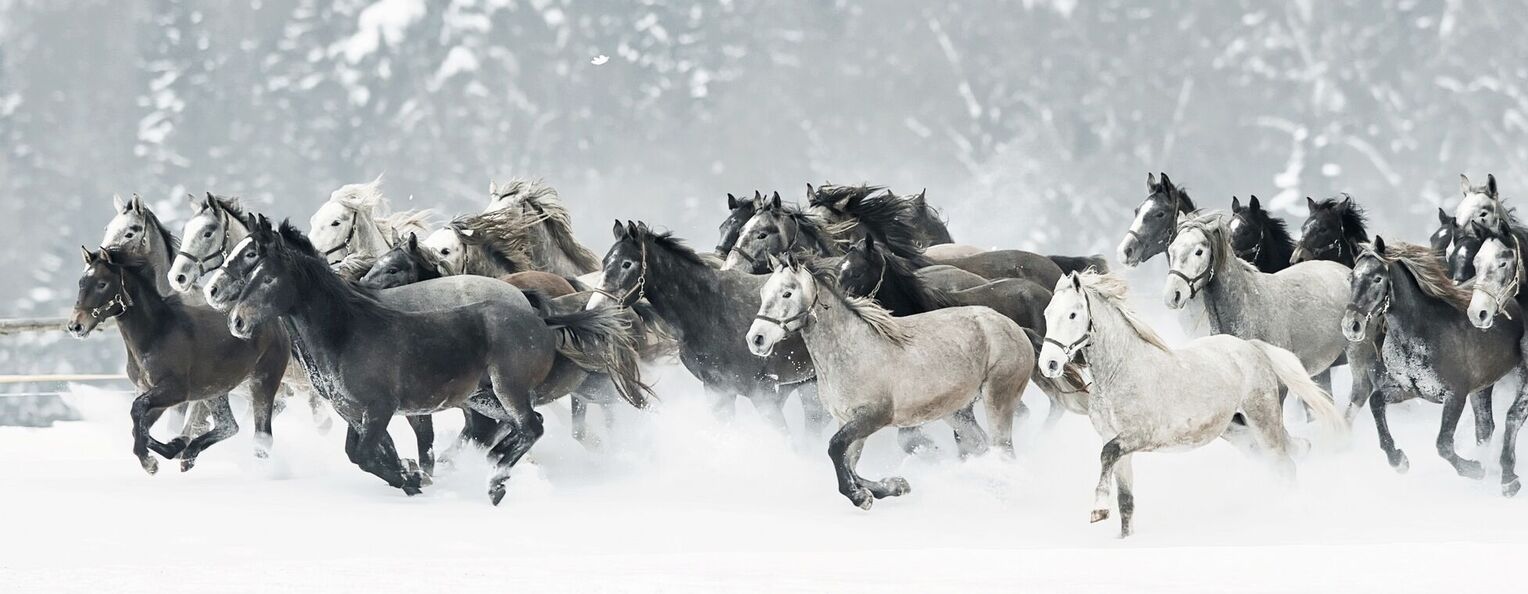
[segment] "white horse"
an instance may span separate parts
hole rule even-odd
[[[876,499],[906,494],[910,487],[901,476],[871,482],[854,472],[865,439],[884,426],[911,427],[939,419],[948,419],[963,453],[975,453],[986,446],[985,434],[977,423],[971,408],[977,397],[985,398],[989,425],[998,446],[1011,455],[1013,412],[1028,382],[1035,361],[1033,348],[1021,327],[988,307],[958,307],[898,318],[868,299],[847,296],[837,288],[834,271],[770,259],[775,272],[760,289],[762,304],[746,338],[752,354],[767,357],[781,340],[800,331],[816,368],[819,391],[824,406],[843,424],[830,440],[829,456],[837,472],[840,492],[855,505],[868,510]]]
[[[1217,213],[1184,215],[1167,250],[1170,272],[1164,288],[1164,301],[1170,309],[1182,309],[1191,304],[1200,309],[1209,323],[1209,334],[1229,334],[1246,340],[1260,340],[1295,353],[1304,367],[1318,375],[1321,385],[1330,392],[1330,377],[1326,371],[1352,350],[1349,360],[1363,355],[1341,333],[1341,319],[1349,300],[1349,267],[1330,261],[1304,261],[1273,274],[1264,273],[1235,256],[1225,218]],[[1368,379],[1355,372],[1352,393],[1368,396]]]
[[[331,193],[329,200],[322,205],[310,219],[309,236],[314,245],[326,258],[337,273],[346,278],[358,278],[368,271],[372,261],[390,249],[399,239],[411,232],[422,235],[428,232],[431,211],[424,210],[390,213],[387,201],[381,191],[382,176],[368,183],[345,185]]]
[[[1502,220],[1499,212],[1502,206],[1494,175],[1488,174],[1487,183],[1480,186],[1474,186],[1466,175],[1460,174],[1462,199],[1455,212],[1455,223],[1460,229],[1467,228],[1472,223],[1478,223],[1487,229],[1496,229]]]
[[[1107,440],[1101,452],[1101,470],[1091,522],[1106,520],[1110,511],[1111,478],[1116,487],[1122,537],[1131,534],[1134,508],[1131,459],[1134,453],[1182,448],[1198,448],[1220,437],[1269,453],[1280,477],[1293,479],[1292,440],[1283,426],[1280,398],[1281,385],[1307,405],[1331,431],[1342,432],[1345,424],[1328,394],[1315,385],[1294,354],[1262,341],[1218,335],[1196,339],[1181,349],[1170,348],[1126,304],[1126,284],[1113,275],[1085,272],[1068,274],[1058,282],[1046,312],[1047,334],[1039,357],[1041,372],[1048,377],[1060,377],[1064,364],[1080,353],[1090,365],[1094,381],[1090,388],[1089,417],[1098,433]],[[1246,425],[1233,421],[1239,412]]]

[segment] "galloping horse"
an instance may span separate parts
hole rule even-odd
[[[382,175],[369,183],[345,185],[331,193],[330,198],[310,218],[310,232],[314,245],[343,278],[354,280],[366,273],[373,259],[385,252],[404,234],[409,232],[426,233],[431,212],[427,210],[411,211],[389,214],[387,201],[381,192]]]

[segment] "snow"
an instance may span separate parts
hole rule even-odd
[[[341,43],[343,52],[348,62],[355,63],[376,50],[382,41],[395,44],[402,40],[405,30],[426,13],[426,6],[423,0],[378,0],[359,13],[357,33]]]
[[[340,432],[319,435],[300,404],[276,417],[274,458],[257,462],[247,420],[240,435],[204,454],[192,472],[146,476],[129,453],[127,399],[76,386],[71,399],[85,419],[47,429],[0,428],[0,452],[11,467],[0,500],[8,537],[0,539],[0,575],[11,592],[67,589],[83,591],[359,591],[376,589],[590,591],[1003,591],[1132,592],[1316,591],[1381,592],[1465,591],[1513,584],[1528,531],[1524,502],[1498,496],[1495,444],[1475,449],[1468,414],[1458,430],[1463,454],[1485,461],[1492,475],[1480,483],[1460,478],[1431,450],[1440,408],[1422,402],[1392,406],[1390,418],[1399,444],[1411,453],[1412,471],[1399,475],[1386,466],[1368,414],[1360,414],[1350,443],[1321,447],[1300,462],[1298,485],[1286,489],[1262,466],[1222,443],[1186,453],[1137,456],[1137,535],[1120,541],[1116,520],[1087,524],[1101,443],[1084,417],[1068,416],[1050,431],[1039,428],[1045,400],[1032,390],[1027,400],[1034,412],[1018,429],[1016,459],[955,460],[947,428],[933,430],[944,452],[914,457],[900,455],[890,430],[872,437],[859,468],[866,477],[906,476],[913,493],[860,512],[838,494],[822,438],[786,437],[764,424],[744,402],[731,422],[713,418],[687,374],[669,369],[657,379],[663,405],[655,414],[619,410],[613,431],[594,424],[605,445],[590,451],[569,438],[567,405],[549,407],[547,434],[515,474],[503,506],[491,507],[484,492],[488,468],[476,454],[465,455],[419,497],[409,498],[352,466],[344,457]],[[460,424],[458,414],[437,415],[437,450],[445,450]],[[412,456],[413,439],[404,422],[391,427],[404,455]],[[1135,284],[1149,304],[1154,277]],[[790,421],[800,427],[800,412],[792,404]],[[1172,321],[1154,305],[1152,319]],[[1158,324],[1171,341],[1177,327]]]

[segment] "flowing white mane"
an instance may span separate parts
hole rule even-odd
[[[1103,302],[1114,308],[1142,340],[1164,351],[1171,350],[1161,338],[1128,304],[1128,285],[1123,278],[1107,273],[1100,273],[1089,270],[1078,273],[1082,288],[1094,302]]]
[[[387,212],[387,202],[381,191],[383,176],[380,175],[371,182],[344,185],[331,193],[330,200],[343,205],[352,210],[360,212]]]

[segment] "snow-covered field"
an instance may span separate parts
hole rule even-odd
[[[861,471],[872,478],[894,473],[909,478],[914,492],[862,512],[838,495],[822,438],[786,437],[763,424],[745,402],[730,424],[713,419],[682,370],[661,377],[662,410],[650,416],[623,410],[600,451],[590,451],[569,438],[566,405],[548,413],[548,433],[516,475],[502,507],[490,507],[484,490],[487,468],[477,455],[465,456],[421,496],[410,498],[355,468],[344,458],[342,432],[320,435],[300,405],[277,417],[274,459],[257,463],[248,430],[203,455],[194,471],[146,476],[130,454],[126,399],[79,387],[71,399],[86,419],[48,429],[0,428],[0,458],[8,467],[0,494],[0,591],[367,591],[421,588],[444,591],[917,591],[1208,592],[1243,591],[1422,592],[1519,589],[1521,556],[1528,550],[1528,506],[1498,495],[1495,445],[1476,449],[1468,416],[1459,429],[1464,453],[1486,461],[1494,474],[1481,483],[1459,478],[1432,452],[1439,407],[1423,404],[1395,406],[1391,422],[1413,465],[1408,475],[1390,471],[1377,447],[1369,414],[1361,414],[1349,444],[1321,448],[1300,462],[1298,485],[1285,489],[1265,469],[1222,442],[1194,452],[1137,456],[1137,535],[1118,540],[1118,523],[1087,524],[1100,441],[1084,418],[1070,415],[1048,432],[1039,427],[1045,404],[1036,391],[1027,400],[1036,411],[1020,428],[1017,459],[954,460],[947,429],[935,430],[945,452],[910,458],[900,455],[889,430],[867,445]],[[438,415],[440,449],[454,437],[459,415]],[[412,454],[412,435],[400,420],[392,428],[401,450]]]

